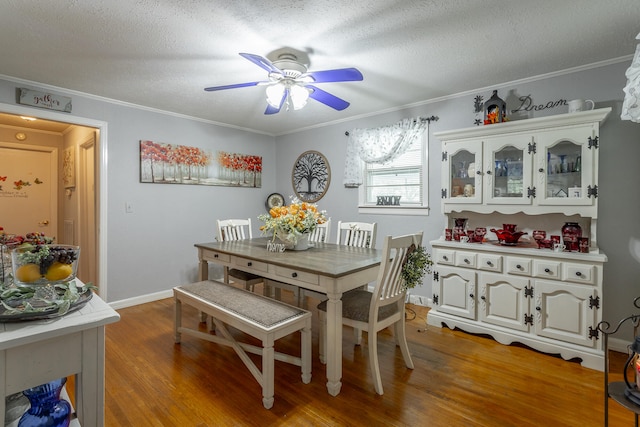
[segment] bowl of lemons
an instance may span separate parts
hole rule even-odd
[[[26,244],[14,249],[11,254],[12,256],[12,266],[14,282],[19,285],[33,286],[63,283],[70,281],[76,278],[80,250],[80,246],[56,244],[34,245]]]

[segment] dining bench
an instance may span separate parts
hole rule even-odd
[[[175,317],[174,330],[176,343],[181,343],[181,333],[232,347],[262,388],[263,404],[266,409],[271,409],[274,401],[274,387],[275,359],[301,367],[302,382],[307,385],[311,380],[311,312],[246,290],[234,287],[219,281],[208,280],[179,286],[173,288],[175,307]],[[188,327],[182,325],[182,304],[186,304],[207,315],[207,331],[214,331],[215,324],[215,334]],[[275,341],[297,331],[301,332],[301,345],[300,356],[277,352],[273,349]],[[261,347],[238,341],[230,334],[227,325],[262,341]],[[262,372],[253,361],[246,352],[262,355]]]

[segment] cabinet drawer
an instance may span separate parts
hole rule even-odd
[[[258,261],[237,257],[235,260],[235,265],[239,266],[240,269],[245,270],[248,266],[252,271],[261,272],[268,272],[268,264]]]
[[[498,255],[488,254],[478,254],[478,268],[482,270],[496,272],[502,272],[502,256]]]
[[[536,260],[534,264],[534,276],[538,277],[560,279],[561,263],[559,262],[550,261],[542,260]]]
[[[454,263],[454,257],[455,251],[451,250],[440,249],[436,249],[435,252],[436,257],[435,258],[437,264],[446,265],[453,265]]]
[[[319,279],[318,275],[310,273],[282,267],[277,266],[275,271],[277,276],[280,276],[284,278],[298,280],[307,283],[317,285],[319,284]]]
[[[595,266],[591,265],[584,264],[570,263],[565,263],[564,267],[566,272],[564,274],[565,280],[573,282],[580,283],[595,284]]]
[[[205,254],[208,261],[225,263],[229,263],[231,258],[229,254],[222,253],[216,252],[208,252]]]
[[[520,275],[531,276],[532,272],[532,260],[530,259],[519,257],[508,257],[506,269],[507,273],[512,274]]]
[[[455,265],[457,266],[471,268],[476,268],[477,264],[477,254],[472,252],[460,251],[455,252]]]

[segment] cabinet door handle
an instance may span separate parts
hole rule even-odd
[[[252,266],[252,262],[247,262],[247,266],[250,266],[248,267]]]
[[[522,266],[519,264],[517,266],[516,264],[516,268],[519,270],[522,270]]]
[[[493,173],[489,170],[485,172],[487,173],[486,174],[490,175]]]
[[[538,171],[542,173],[543,171],[544,173],[544,169],[543,168],[539,168],[539,170]]]
[[[489,266],[492,266],[494,264],[490,261],[488,261],[485,263]]]
[[[215,254],[214,257],[214,258],[218,258],[219,256],[219,254]]]
[[[469,295],[470,298],[474,298],[474,294],[472,293],[470,294]]]
[[[294,278],[296,278],[298,276],[296,272],[294,272],[290,275]]]
[[[535,309],[538,311],[541,311],[541,307],[539,306],[538,305]]]
[[[470,263],[469,259],[466,259],[465,257],[464,261],[467,265],[468,264]]]
[[[545,268],[544,270],[546,273],[550,273],[551,272],[549,268]]]
[[[575,273],[577,275],[575,276],[581,277],[582,275],[583,274],[579,271]]]
[[[479,169],[476,173],[477,175],[481,175],[482,173]]]
[[[486,300],[486,296],[482,295],[484,296],[481,296],[482,301],[483,300]]]
[[[448,261],[448,257],[447,256],[443,256],[442,258],[444,261]]]

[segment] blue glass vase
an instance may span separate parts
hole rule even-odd
[[[25,390],[23,394],[28,398],[31,405],[19,420],[18,427],[68,427],[70,423],[71,405],[65,400],[61,400],[60,395],[62,388],[66,382],[66,378],[62,378],[39,386]]]

